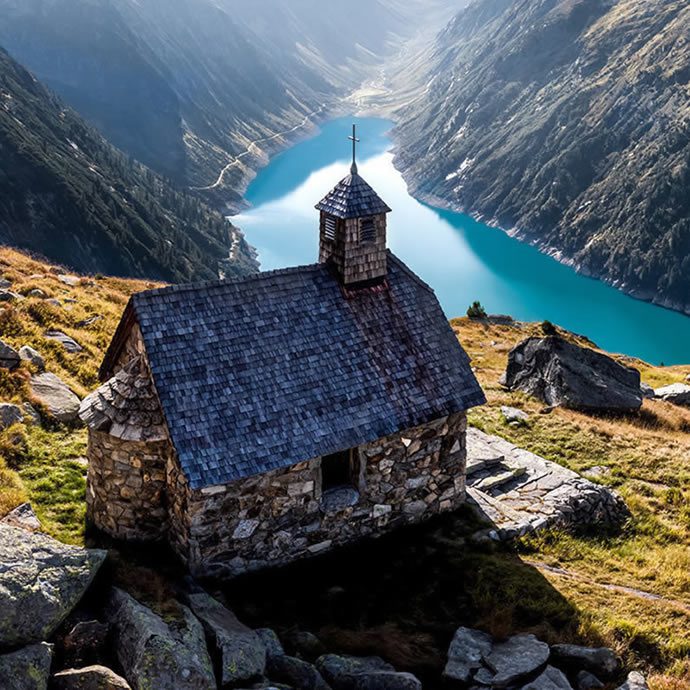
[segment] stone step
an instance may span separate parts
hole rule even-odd
[[[515,510],[498,500],[483,492],[473,488],[468,488],[467,493],[471,503],[474,503],[481,513],[497,526],[500,527],[510,526],[523,523],[526,520],[524,514]]]
[[[526,474],[526,469],[523,467],[516,467],[506,469],[496,474],[492,474],[484,478],[477,482],[472,484],[473,488],[486,492],[493,491]]]
[[[488,457],[472,457],[469,454],[467,460],[466,473],[468,477],[473,475],[483,470],[492,468],[501,463],[505,460],[504,456],[500,455]]]

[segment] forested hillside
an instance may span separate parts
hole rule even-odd
[[[30,74],[0,49],[0,238],[0,242],[31,250],[79,270],[179,281],[217,277],[220,268],[232,274],[255,269],[248,250],[239,232],[219,214],[200,203],[196,198],[175,190],[161,178],[114,148],[55,97]]]
[[[415,193],[491,220],[574,266],[643,298],[690,313],[690,5],[679,0],[481,0],[460,13],[438,37],[437,42],[408,69],[425,88],[421,96],[400,113],[398,161]]]

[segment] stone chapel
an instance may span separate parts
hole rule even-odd
[[[103,385],[85,399],[79,414],[89,429],[87,511],[89,523],[113,537],[128,540],[167,540],[193,574],[224,577],[320,553],[336,546],[454,510],[465,500],[466,410],[486,401],[469,363],[431,288],[386,248],[388,207],[358,173],[354,157],[351,172],[319,202],[319,260],[316,264],[260,273],[244,278],[162,288],[132,295],[99,371]]]

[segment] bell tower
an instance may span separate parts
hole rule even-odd
[[[352,127],[352,164],[349,175],[339,182],[315,207],[320,213],[320,236],[319,259],[320,263],[331,263],[335,268],[343,285],[350,288],[383,282],[387,274],[387,251],[386,247],[387,215],[391,210],[380,198],[373,189],[358,173],[356,158],[356,145],[359,141],[356,135],[356,125]]]

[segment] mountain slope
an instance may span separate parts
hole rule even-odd
[[[175,190],[150,171],[119,152],[63,105],[29,73],[0,49],[0,238],[0,242],[32,250],[77,269],[126,276],[137,276],[176,281],[217,277],[220,264],[228,272],[242,272],[253,269],[252,261],[241,259],[248,252],[237,230],[218,214],[191,197]],[[235,259],[229,259],[233,243]]]
[[[690,72],[690,6],[679,0],[482,0],[458,15],[438,37],[437,42],[417,65],[417,79],[428,85],[424,95],[400,114],[398,162],[415,193],[491,219],[564,260],[637,296],[690,312]]]
[[[453,0],[353,0],[324,3],[317,0],[264,0],[260,3],[245,0],[0,0],[0,43],[117,146],[178,183],[206,190],[218,199],[215,183],[222,168],[256,141],[267,139],[318,117],[356,85],[417,28],[420,12],[435,22],[453,5]],[[252,156],[242,161],[243,166],[256,167],[285,140],[278,137],[252,149]],[[225,200],[237,205],[241,198],[231,192],[248,173],[241,166],[226,178]]]

